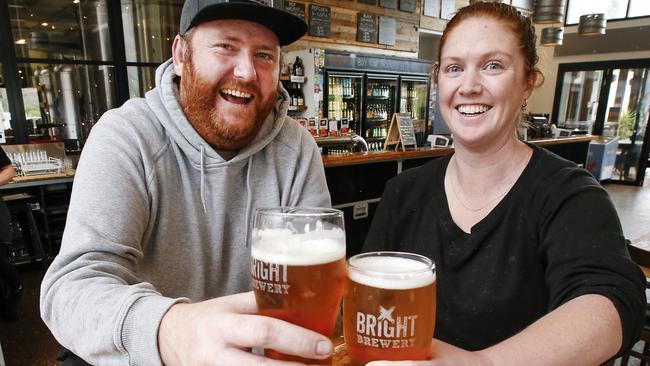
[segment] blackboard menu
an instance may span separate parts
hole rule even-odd
[[[379,38],[378,43],[380,44],[394,46],[396,41],[396,20],[393,18],[382,16],[381,15],[379,23]]]
[[[400,0],[400,9],[401,11],[410,12],[412,13],[416,11],[417,5],[417,0]]]
[[[377,43],[377,16],[372,14],[362,13],[358,13],[357,20],[357,42],[373,43]]]
[[[397,0],[379,0],[380,5],[381,7],[393,9],[397,9]]]
[[[329,37],[331,34],[331,8],[323,6],[312,4],[310,6],[309,33],[309,35],[313,36],[322,37]]]
[[[284,10],[300,18],[304,21],[305,21],[305,5],[306,4],[292,1],[285,1],[284,6]]]
[[[399,128],[401,141],[403,146],[413,145],[417,145],[413,123],[412,119],[411,119],[409,114],[405,113],[396,113],[398,128]]]
[[[376,5],[377,3],[377,1],[375,0],[358,0],[359,4],[360,3],[371,5]]]

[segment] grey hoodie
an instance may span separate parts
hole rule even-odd
[[[250,290],[250,249],[247,243],[254,208],[266,206],[330,206],[330,201],[320,155],[313,139],[304,128],[287,116],[288,93],[279,86],[277,103],[254,141],[229,161],[225,161],[188,123],[179,104],[172,63],[168,60],[157,69],[156,87],[143,98],[131,99],[120,108],[107,111],[94,128],[86,144],[78,166],[60,252],[51,265],[42,283],[40,303],[42,317],[58,341],[90,363],[98,365],[161,365],[157,345],[157,331],[162,317],[169,307],[180,301],[197,301]]]

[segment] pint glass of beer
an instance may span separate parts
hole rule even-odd
[[[346,251],[343,213],[339,210],[324,208],[283,208],[256,209],[252,239],[252,284],[260,314],[280,319],[320,333],[331,338],[333,333],[340,305],[345,277],[345,259]],[[282,354],[273,350],[264,350],[267,356],[276,359],[295,361],[312,364],[329,364],[331,360],[308,360],[298,357]]]
[[[436,309],[436,276],[434,263],[428,258],[416,254],[396,252],[371,252],[353,256],[348,261],[343,303],[343,322],[345,342],[353,365],[364,365],[368,362],[376,360],[425,360],[431,358],[430,348],[434,332]]]

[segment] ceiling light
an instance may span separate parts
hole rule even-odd
[[[581,35],[601,35],[606,34],[606,19],[605,14],[601,13],[596,14],[589,14],[580,16],[578,27],[578,33]]]
[[[81,0],[73,0],[73,4],[78,4],[80,1]]]
[[[540,43],[543,46],[557,46],[562,45],[563,41],[563,27],[548,27],[543,29],[542,28]]]
[[[536,0],[533,13],[533,19],[534,23],[560,23],[564,21],[565,4],[565,0]]]
[[[22,38],[20,39],[18,39],[15,43],[15,44],[22,45],[26,44],[26,40]]]
[[[48,24],[47,22],[44,22],[40,24],[45,27],[49,25]]]

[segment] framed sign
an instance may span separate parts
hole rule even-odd
[[[425,16],[440,18],[440,0],[424,0],[424,10],[423,12]]]
[[[399,10],[413,13],[416,11],[417,5],[417,0],[400,0],[400,5]]]
[[[313,36],[322,37],[329,37],[331,34],[331,8],[329,7],[312,4],[310,6],[309,33],[309,35]]]
[[[357,13],[357,42],[373,43],[377,43],[377,16],[372,14],[362,13]]]
[[[396,20],[393,18],[382,16],[381,15],[379,23],[379,38],[378,43],[380,44],[394,46],[396,41]]]
[[[285,1],[284,6],[284,10],[300,18],[304,21],[305,21],[305,4],[303,3],[292,1]]]

